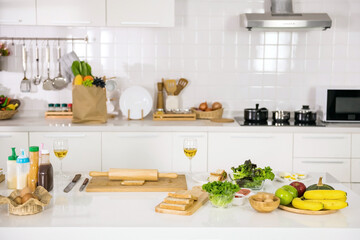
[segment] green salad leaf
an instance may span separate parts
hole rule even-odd
[[[219,181],[213,181],[215,182],[210,182],[206,184],[202,185],[202,189],[211,194],[218,195],[232,195],[238,191],[240,190],[240,188],[237,184],[233,184],[233,183],[227,181],[223,182]]]
[[[266,179],[273,180],[275,176],[270,167],[268,166],[263,169],[262,168],[258,168],[257,165],[252,163],[251,160],[247,160],[243,163],[245,164],[239,165],[237,168],[233,167],[231,168],[233,172],[234,180],[241,179],[247,179],[255,181],[253,182],[258,182],[266,180]]]

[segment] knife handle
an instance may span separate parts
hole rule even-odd
[[[76,183],[81,177],[81,174],[76,174],[72,181],[72,182]]]
[[[88,185],[86,184],[90,181],[88,180],[90,179],[86,178],[83,183],[82,185]]]

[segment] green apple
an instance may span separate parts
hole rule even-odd
[[[280,198],[280,204],[283,205],[288,205],[292,202],[293,198],[292,194],[288,191],[283,188],[279,188],[275,193],[276,196]]]
[[[293,197],[294,198],[298,197],[298,192],[296,188],[290,185],[284,185],[282,188],[289,192],[290,192]]]

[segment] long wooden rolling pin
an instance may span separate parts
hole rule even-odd
[[[179,176],[175,173],[159,173],[158,170],[154,169],[121,169],[111,168],[110,167],[109,172],[100,172],[92,171],[88,174],[93,177],[108,177],[110,181],[111,180],[145,180],[156,181],[160,178],[176,178]]]

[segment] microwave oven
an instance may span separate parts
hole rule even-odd
[[[320,119],[325,122],[360,122],[360,88],[340,88],[336,87],[326,88],[322,87],[316,89],[316,107],[320,115]]]

